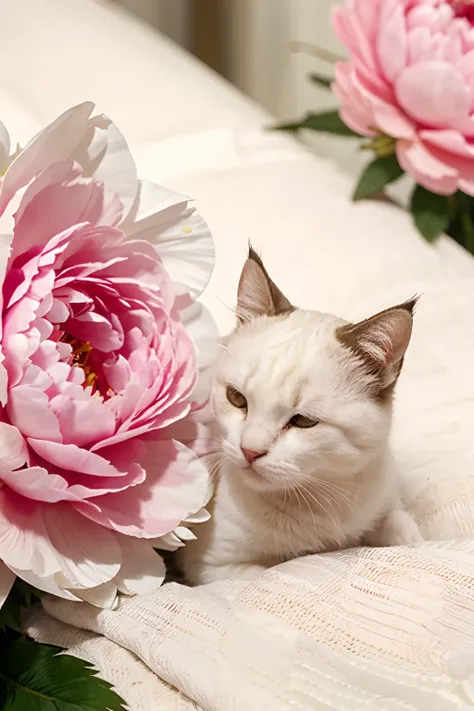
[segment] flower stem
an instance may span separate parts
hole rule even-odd
[[[346,61],[344,57],[318,47],[309,43],[297,41],[292,41],[290,44],[290,51],[309,55],[327,62],[333,64],[339,61]]]

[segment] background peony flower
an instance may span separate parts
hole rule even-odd
[[[357,133],[367,136],[386,135],[396,139],[396,154],[401,167],[412,175],[419,184],[436,193],[450,195],[459,189],[474,197],[474,52],[473,3],[469,0],[348,0],[347,4],[334,12],[334,23],[337,34],[350,53],[350,61],[338,63],[333,88],[342,102],[341,119]]]
[[[11,161],[4,159],[7,166],[0,192],[3,273],[2,344],[3,365],[0,474],[0,605],[17,575],[41,589],[72,599],[86,599],[95,604],[112,605],[118,589],[126,594],[151,590],[163,581],[165,566],[153,549],[157,537],[169,535],[176,529],[186,538],[186,529],[179,524],[189,516],[204,520],[209,484],[208,472],[191,449],[177,438],[176,424],[191,412],[195,398],[206,399],[205,387],[197,388],[197,358],[204,370],[213,358],[217,335],[211,318],[195,300],[208,281],[213,263],[213,247],[208,228],[183,197],[139,180],[125,140],[106,116],[90,117],[94,105],[85,103],[63,114]]]

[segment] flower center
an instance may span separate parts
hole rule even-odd
[[[111,389],[106,380],[102,372],[100,365],[100,361],[94,358],[95,352],[91,344],[76,338],[67,333],[63,333],[59,341],[67,343],[71,346],[72,350],[69,360],[69,364],[82,369],[85,377],[83,384],[84,389],[91,387],[91,395],[97,395],[104,399],[107,399],[115,394]]]

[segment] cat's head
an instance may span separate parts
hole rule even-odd
[[[338,478],[356,475],[385,449],[390,431],[393,387],[399,375],[410,339],[415,299],[380,313],[360,323],[350,324],[335,316],[294,308],[270,278],[259,256],[251,248],[242,272],[238,289],[237,327],[226,343],[217,361],[212,396],[213,408],[222,430],[224,452],[241,472],[242,479],[259,490],[292,489],[314,477],[337,482]]]

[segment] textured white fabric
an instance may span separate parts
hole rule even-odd
[[[167,709],[192,708],[190,698],[207,711],[282,711],[287,709],[349,711],[356,709],[401,711],[414,710],[447,711],[472,708],[474,701],[474,565],[471,544],[426,544],[420,549],[361,549],[300,559],[266,572],[256,583],[218,584],[192,589],[170,584],[152,595],[123,601],[119,611],[101,611],[88,605],[45,599],[44,606],[56,618],[105,636],[119,647],[99,637],[92,643],[89,634],[61,626],[43,613],[34,615],[27,629],[33,636],[73,646],[73,652],[93,660],[122,693],[133,709]],[[154,678],[147,678],[133,655],[126,656],[121,647],[130,650],[161,678],[180,690],[173,693]],[[157,703],[147,706],[143,698],[143,682]]]
[[[100,612],[88,606],[45,600],[49,614],[39,611],[29,616],[28,629],[35,638],[70,647],[72,653],[94,662],[127,700],[132,711],[267,711],[293,710],[442,711],[472,708],[474,704],[474,470],[474,367],[474,260],[445,237],[432,248],[417,235],[407,214],[387,202],[350,203],[351,180],[326,161],[316,158],[289,137],[260,130],[271,119],[237,92],[151,30],[107,5],[87,0],[0,0],[2,18],[0,56],[5,70],[0,81],[1,118],[21,142],[70,105],[91,98],[120,125],[132,146],[141,175],[193,196],[216,236],[217,268],[204,298],[224,334],[232,326],[236,284],[249,238],[262,253],[271,274],[295,304],[357,318],[423,291],[412,342],[398,390],[393,438],[406,489],[406,499],[427,538],[438,540],[417,550],[359,550],[309,558],[284,565],[251,584],[225,583],[195,590],[169,586],[150,597],[125,601],[117,612]]]

